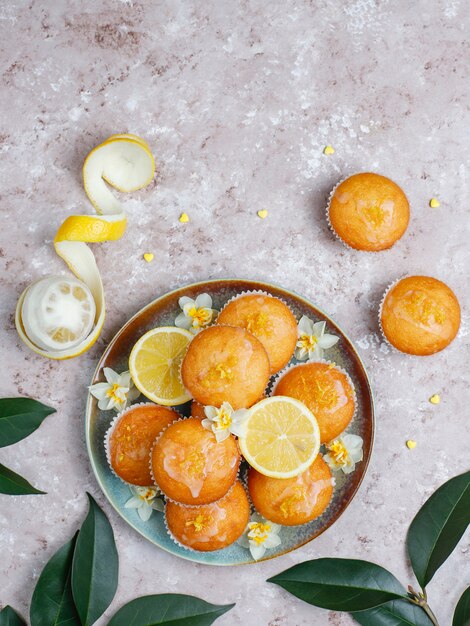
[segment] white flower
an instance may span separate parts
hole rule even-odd
[[[176,326],[189,330],[195,334],[211,323],[218,312],[212,308],[212,299],[210,295],[204,293],[197,296],[195,300],[188,297],[184,296],[179,299],[179,305],[182,311],[177,317],[175,321]]]
[[[234,410],[228,402],[223,402],[220,408],[212,406],[205,406],[204,411],[207,419],[202,420],[202,425],[207,429],[213,431],[218,443],[224,440],[231,434],[238,436],[242,436],[243,425],[245,420],[248,415],[248,410],[244,409]]]
[[[114,409],[119,412],[125,409],[129,403],[140,395],[139,391],[135,386],[128,371],[119,374],[110,368],[104,368],[104,374],[107,382],[100,382],[88,387],[91,394],[98,399],[98,407],[102,410],[107,410]]]
[[[300,320],[298,326],[298,340],[296,345],[295,356],[297,360],[305,360],[314,358],[323,359],[323,351],[329,349],[338,342],[339,338],[331,334],[325,333],[326,322],[324,321],[315,323],[304,315]]]
[[[252,556],[254,560],[258,560],[263,557],[267,549],[271,549],[280,545],[281,541],[279,534],[281,526],[273,523],[263,518],[257,514],[254,514],[244,533],[238,542],[242,547],[249,548]]]
[[[132,509],[137,509],[140,518],[144,521],[148,521],[152,514],[153,510],[162,511],[164,510],[164,506],[163,501],[158,497],[158,490],[154,487],[150,487],[130,486],[130,489],[133,495],[125,504],[125,508]]]
[[[355,464],[363,460],[363,440],[360,436],[351,434],[345,434],[340,437],[326,444],[328,452],[323,458],[332,470],[337,470],[341,469],[346,475],[355,470]]]

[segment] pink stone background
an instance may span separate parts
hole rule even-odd
[[[0,495],[0,606],[11,604],[25,615],[36,580],[46,561],[75,531],[86,513],[86,489],[95,495],[110,517],[117,539],[121,565],[119,589],[107,617],[136,595],[166,592],[193,593],[215,603],[237,602],[236,608],[217,622],[223,625],[261,626],[352,625],[350,616],[315,609],[263,581],[299,561],[322,556],[353,557],[373,560],[390,568],[404,583],[414,582],[404,551],[405,530],[423,501],[445,480],[468,469],[470,441],[468,422],[469,386],[468,298],[470,293],[469,146],[469,4],[463,0],[375,1],[371,0],[203,1],[103,1],[57,0],[50,2],[4,0],[0,6],[1,77],[0,169],[1,395],[30,395],[58,408],[29,439],[0,451],[0,461],[47,490],[47,496],[12,498]],[[306,296],[334,316],[355,341],[370,373],[377,401],[377,438],[369,473],[348,512],[319,539],[289,555],[254,566],[226,569],[197,565],[170,556],[142,540],[113,513],[99,491],[86,454],[83,423],[86,389],[98,358],[111,337],[129,317],[150,300],[178,285],[206,278],[235,276],[275,282]],[[123,240],[93,247],[107,289],[108,317],[100,342],[84,356],[67,362],[50,362],[28,351],[15,334],[13,314],[20,291],[34,278],[65,270],[51,246],[55,230],[69,213],[92,212],[81,185],[81,163],[91,148],[114,132],[136,132],[149,142],[158,161],[158,178],[149,188],[124,198],[130,224]],[[389,282],[406,273],[430,273],[450,284],[462,303],[463,320],[458,339],[443,353],[421,359],[392,353],[379,336],[376,318],[382,292]],[[327,230],[323,212],[328,192],[339,179],[362,169],[385,173],[404,187],[412,206],[412,219],[405,237],[390,251],[374,254],[349,252]],[[429,586],[430,601],[443,626],[450,625],[453,607],[470,581],[468,534]],[[427,398],[440,392],[443,403],[433,407]],[[147,250],[156,254],[151,265],[141,259]],[[331,157],[321,154],[326,143],[337,150]],[[191,217],[188,225],[177,222],[182,210]],[[432,196],[440,198],[440,209],[428,208]],[[413,452],[404,446],[408,437],[418,441]],[[270,211],[265,221],[256,216],[259,209]]]

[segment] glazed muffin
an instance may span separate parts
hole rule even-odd
[[[354,390],[347,374],[334,365],[323,362],[311,362],[291,367],[277,382],[272,394],[293,397],[306,405],[317,419],[322,443],[331,441],[344,431],[354,416],[356,403]]]
[[[200,418],[188,418],[174,423],[165,430],[155,443],[151,455],[151,469],[156,484],[166,496],[177,502],[191,506],[211,503],[225,496],[236,480],[240,461],[240,455],[235,438],[231,436],[218,443],[213,433],[203,427]]]
[[[154,404],[147,403],[132,406],[120,414],[113,423],[106,436],[106,446],[108,454],[108,460],[115,473],[126,482],[139,486],[150,486],[153,482],[148,462],[150,453],[156,438],[167,426],[180,417],[174,410]]]
[[[400,187],[388,178],[374,173],[360,173],[352,176],[340,183],[334,191],[330,200],[328,211],[331,228],[342,241],[352,248],[367,251],[378,251],[390,248],[405,232],[408,226],[410,213],[409,204],[406,196]]]
[[[263,475],[251,468],[248,474],[248,486],[250,497],[256,510],[264,517],[271,522],[288,526],[303,524],[312,521],[321,515],[329,505],[332,497],[334,483],[330,469],[320,454],[308,469],[301,474],[294,478],[284,479],[271,478]]]
[[[415,355],[429,355],[440,351],[450,344],[457,334],[460,323],[460,308],[458,300],[453,292],[446,284],[432,277],[420,276],[411,276],[403,279],[394,284],[386,293],[380,310],[380,321],[383,332],[387,340],[400,351]]]
[[[221,312],[218,318],[218,323],[244,328],[257,337],[264,347],[268,355],[272,374],[276,373],[288,363],[294,352],[297,339],[297,321],[287,305],[277,298],[262,294],[246,294],[238,297],[229,302]]]
[[[212,326],[196,335],[189,345],[187,352],[183,360],[181,373],[184,386],[196,401],[204,405],[221,406],[222,402],[228,402],[235,409],[249,407],[261,397],[269,380],[270,366],[266,350],[256,337],[244,329],[230,326]]]
[[[194,507],[188,507],[169,501],[166,505],[165,512],[167,528],[176,542],[194,550],[207,552],[224,548],[232,544],[242,535],[249,521],[250,507],[246,493],[241,483],[237,481],[226,495],[221,499],[211,504]]]

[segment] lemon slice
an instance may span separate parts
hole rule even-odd
[[[264,475],[276,478],[289,478],[294,477],[306,470],[315,459],[318,454],[320,446],[320,434],[317,420],[308,408],[302,403],[295,399],[283,396],[276,396],[262,400],[251,408],[243,428],[243,435],[239,439],[240,449],[247,462],[259,472]]]
[[[44,329],[47,325],[45,319],[32,320],[33,308],[38,316],[45,312],[39,307],[29,307],[28,302],[32,297],[29,291],[34,285],[28,287],[20,297],[16,311],[15,322],[19,336],[33,351],[48,358],[63,359],[77,356],[90,348],[98,338],[103,326],[105,317],[105,304],[103,284],[94,255],[87,244],[115,240],[122,237],[126,229],[127,221],[119,199],[114,195],[106,183],[121,191],[132,191],[146,186],[153,177],[155,170],[155,163],[147,143],[142,139],[129,133],[114,135],[94,149],[86,158],[83,169],[84,188],[89,198],[100,215],[71,215],[61,225],[54,239],[55,251],[67,264],[75,276],[87,286],[93,298],[95,307],[94,321],[87,337],[80,340],[72,340],[72,335],[62,334],[62,338],[69,337],[54,348],[49,338],[44,338],[42,332],[35,332],[40,328]],[[23,314],[28,311],[28,319],[23,319]],[[61,328],[69,328],[66,322]],[[80,330],[75,336],[83,335]]]
[[[89,289],[84,283],[73,277],[63,276],[55,276],[45,278],[33,284],[27,291],[23,301],[21,314],[25,330],[30,339],[38,346],[46,350],[54,350],[61,351],[74,347],[87,338],[94,324],[95,312],[95,302]]]
[[[180,374],[181,363],[186,352],[187,347],[193,336],[188,330],[176,327],[160,327],[152,330],[143,335],[134,346],[129,357],[129,369],[133,380],[137,388],[149,399],[159,404],[167,406],[174,406],[189,401],[191,397],[182,384]]]

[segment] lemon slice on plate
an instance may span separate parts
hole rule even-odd
[[[317,420],[308,408],[302,403],[295,399],[283,396],[276,396],[262,400],[251,408],[243,427],[243,435],[239,439],[240,449],[247,462],[259,472],[264,475],[276,478],[289,478],[294,477],[306,470],[317,457],[320,447],[320,434]]]
[[[137,388],[149,399],[159,404],[167,406],[173,406],[181,404],[191,399],[191,395],[187,392],[182,383],[180,373],[181,363],[186,352],[187,347],[193,336],[189,331],[176,327],[160,327],[149,331],[140,338],[134,346],[129,357],[129,369],[133,380]]]

